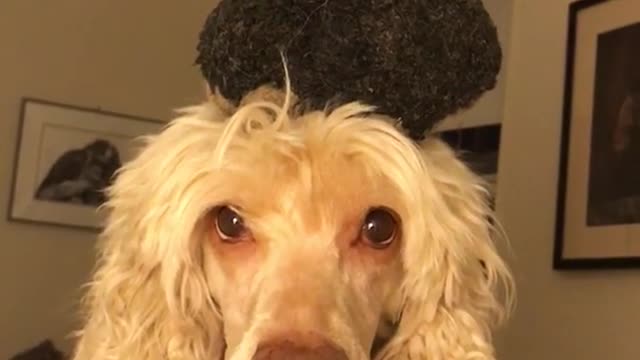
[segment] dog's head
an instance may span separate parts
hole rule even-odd
[[[482,182],[463,165],[445,144],[432,137],[417,145],[399,131],[393,122],[363,104],[351,103],[332,110],[295,115],[288,101],[261,95],[247,98],[237,109],[217,100],[189,110],[157,136],[151,137],[140,155],[124,167],[111,191],[109,222],[103,235],[99,265],[88,296],[89,316],[76,359],[256,359],[494,359],[490,330],[505,312],[509,299],[496,295],[501,280],[510,291],[510,274],[494,248],[491,214]]]

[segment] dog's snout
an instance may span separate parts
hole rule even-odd
[[[320,338],[297,338],[289,338],[277,339],[260,344],[252,360],[349,360],[345,352],[330,342]]]

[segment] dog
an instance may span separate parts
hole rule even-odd
[[[506,318],[513,303],[513,279],[508,267],[495,246],[500,233],[488,204],[488,192],[481,178],[473,173],[443,141],[431,136],[418,144],[402,133],[395,121],[363,103],[351,102],[322,111],[296,112],[296,98],[289,87],[283,92],[264,86],[246,95],[236,107],[214,92],[205,104],[185,109],[160,133],[146,138],[140,154],[121,168],[105,207],[110,214],[100,240],[97,268],[85,299],[86,318],[75,353],[74,360],[140,360],[177,359],[200,360],[335,359],[342,360],[439,359],[496,359],[491,331]]]

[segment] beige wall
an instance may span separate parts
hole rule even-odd
[[[6,216],[18,124],[18,113],[21,95],[167,120],[171,109],[201,100],[203,94],[197,68],[193,67],[197,34],[215,0],[162,1],[100,0],[60,0],[56,1],[2,0],[0,4],[0,153],[0,360],[49,336],[62,345],[72,326],[71,321],[79,285],[86,280],[93,261],[94,235],[81,231],[6,222]]]
[[[554,230],[556,189],[563,86],[568,0],[515,0],[514,17],[509,68],[507,79],[502,151],[500,162],[498,210],[510,236],[517,257],[515,265],[519,291],[519,303],[515,318],[504,334],[501,360],[566,360],[570,359],[591,360],[640,360],[640,271],[610,271],[561,273],[552,271],[551,265]]]

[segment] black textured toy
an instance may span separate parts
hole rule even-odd
[[[197,62],[211,87],[218,89],[223,96],[236,103],[248,92],[266,83],[281,89],[285,83],[281,53],[285,54],[293,90],[305,106],[313,109],[324,109],[328,103],[341,103],[357,100],[376,106],[379,112],[398,118],[410,137],[419,141],[433,125],[447,116],[469,106],[486,91],[494,87],[502,56],[495,27],[480,0],[223,0],[209,16],[200,37]]]

